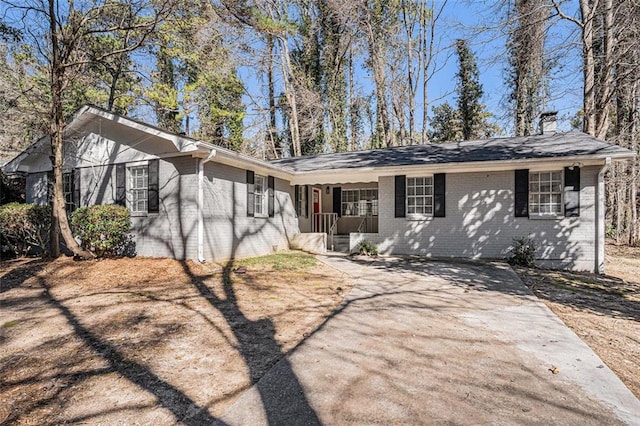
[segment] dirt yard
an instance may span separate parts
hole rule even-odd
[[[241,261],[223,267],[216,265],[203,266],[190,262],[138,258],[84,262],[61,259],[55,261],[21,260],[0,262],[0,424],[52,424],[75,423],[108,424],[174,424],[178,419],[187,424],[210,424],[245,389],[255,382],[274,364],[328,317],[350,288],[349,278],[304,254],[288,253]]]
[[[640,248],[619,247],[606,245],[606,276],[600,276],[593,274],[563,272],[535,269],[515,268],[527,286],[586,343],[590,346],[617,375],[636,396],[640,397]]]

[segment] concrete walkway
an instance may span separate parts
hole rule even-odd
[[[341,309],[292,353],[283,359],[225,413],[221,422],[234,425],[363,424],[640,424],[640,403],[604,363],[548,309],[532,295],[511,269],[504,265],[429,261],[414,259],[351,260],[338,256],[321,258],[328,264],[356,278],[356,284]]]

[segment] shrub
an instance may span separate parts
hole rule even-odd
[[[605,235],[607,238],[614,239],[616,238],[617,232],[616,228],[612,225],[611,224],[607,224],[605,230]]]
[[[76,209],[71,216],[71,223],[75,237],[79,239],[80,244],[83,248],[91,251],[98,257],[114,257],[130,254],[132,241],[129,233],[131,226],[129,210],[125,207],[116,205],[95,205]]]
[[[30,204],[22,204],[13,202],[0,207],[0,245],[8,247],[13,254],[25,256],[36,251],[44,255],[48,254],[49,235],[51,219],[51,211],[49,206]]]
[[[535,266],[535,253],[537,248],[533,239],[526,237],[522,237],[518,238],[514,238],[513,243],[509,250],[510,254],[508,261],[509,264],[514,265],[529,267]]]
[[[365,240],[363,240],[358,243],[354,252],[361,255],[372,256],[378,255],[378,250],[377,245]]]

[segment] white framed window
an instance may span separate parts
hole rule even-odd
[[[433,194],[433,176],[425,176],[421,177],[408,177],[406,187],[407,193],[406,197],[407,201],[407,215],[426,216],[432,216],[433,214],[434,199]]]
[[[529,172],[529,214],[533,216],[558,216],[562,214],[563,206],[562,194],[563,190],[562,175],[562,171],[546,171],[542,172]]]
[[[365,189],[342,189],[341,196],[341,208],[342,216],[365,216],[367,215],[378,216],[378,188],[367,188]]]
[[[69,212],[73,211],[75,208],[73,197],[74,187],[74,175],[72,172],[63,173],[63,191],[65,203],[65,209]]]
[[[342,197],[341,206],[341,210],[342,216],[348,217],[349,216],[359,216],[359,190],[355,189],[343,189],[341,193],[341,199]]]
[[[149,170],[148,165],[139,165],[128,167],[128,194],[127,199],[129,203],[129,207],[132,213],[148,213],[148,194]]]
[[[254,178],[254,216],[267,216],[267,178],[264,176],[256,174]]]

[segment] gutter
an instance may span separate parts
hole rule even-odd
[[[595,205],[596,209],[596,221],[595,244],[595,259],[594,269],[597,274],[604,274],[605,244],[605,220],[604,216],[605,212],[605,192],[604,175],[609,170],[612,163],[612,157],[606,157],[604,163],[597,176],[596,189],[596,201]]]
[[[198,178],[198,196],[197,200],[198,222],[198,227],[197,231],[198,239],[198,261],[202,263],[206,261],[204,257],[204,215],[203,211],[204,207],[204,165],[216,156],[217,151],[211,147],[207,156],[203,158],[198,158],[198,164],[197,168]]]
[[[377,179],[382,176],[388,176],[408,174],[418,170],[422,171],[427,170],[433,173],[443,172],[450,173],[479,172],[489,172],[509,170],[516,168],[525,168],[546,167],[550,164],[562,164],[579,162],[586,166],[592,166],[602,165],[604,161],[615,161],[632,159],[636,155],[632,153],[618,153],[605,156],[593,155],[520,159],[511,160],[437,163],[425,163],[397,166],[392,165],[326,169],[309,171],[296,171],[285,168],[293,176],[289,180],[293,184],[337,183],[356,182]],[[348,180],[343,179],[348,175]]]

